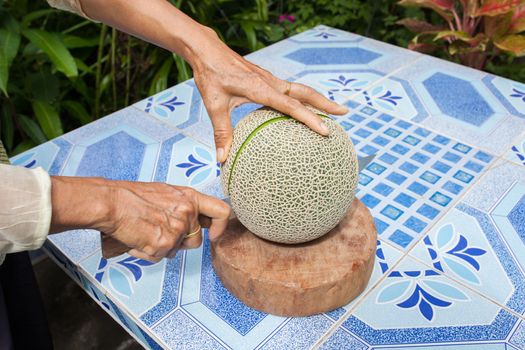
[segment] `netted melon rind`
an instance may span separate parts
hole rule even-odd
[[[236,160],[235,167],[232,172],[233,159],[246,138],[260,125],[269,120],[283,115],[271,110],[257,110],[242,120],[235,129],[233,146],[228,161],[224,164],[221,176],[225,190],[229,194],[232,207],[241,222],[256,235],[269,240],[282,243],[300,243],[318,238],[336,226],[346,213],[354,199],[358,178],[357,158],[352,143],[342,128],[330,119],[324,120],[331,132],[328,138],[319,135],[292,119],[281,120],[267,125],[256,133],[251,140],[244,145]],[[228,182],[231,175],[231,181],[228,189]]]

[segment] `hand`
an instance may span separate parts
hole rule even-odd
[[[164,257],[173,257],[179,249],[189,249],[199,247],[202,243],[202,233],[188,238],[184,238],[188,233],[197,231],[201,227],[209,227],[209,236],[212,241],[223,233],[227,225],[230,212],[229,206],[218,199],[204,195],[190,188],[174,186],[160,183],[152,183],[117,181],[89,178],[52,177],[52,198],[53,210],[51,228],[52,232],[81,228],[94,228],[120,241],[131,249],[128,254],[150,261],[158,261]],[[199,220],[199,216],[208,218]]]
[[[233,132],[230,120],[230,113],[237,106],[250,101],[272,107],[302,122],[318,133],[326,136],[329,132],[320,117],[308,110],[302,103],[305,103],[331,114],[345,114],[348,109],[326,98],[311,88],[302,84],[288,82],[277,78],[267,71],[249,62],[226,46],[210,28],[202,27],[203,38],[195,41],[204,44],[205,49],[188,57],[194,71],[195,82],[201,94],[214,128],[214,134],[217,151],[217,158],[220,163],[225,161],[231,145]]]
[[[323,135],[328,135],[328,130],[319,117],[303,106],[303,102],[331,114],[344,114],[348,109],[329,100],[311,88],[301,84],[287,82],[277,78],[265,70],[249,62],[233,51],[221,41],[213,30],[198,23],[180,11],[167,0],[113,0],[109,2],[105,0],[82,0],[82,6],[85,13],[90,17],[167,49],[180,55],[192,66],[196,84],[201,94],[214,128],[215,141],[217,149],[217,158],[219,162],[225,162],[232,140],[232,130],[229,113],[237,106],[250,101],[272,107],[302,122],[315,131]]]

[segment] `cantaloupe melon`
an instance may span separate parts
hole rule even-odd
[[[233,143],[226,162],[222,165],[221,180],[224,191],[229,197],[232,208],[240,221],[252,232],[262,238],[276,242],[292,244],[310,241],[322,236],[336,226],[348,210],[354,198],[358,179],[358,165],[356,153],[352,143],[343,129],[334,121],[317,111],[331,132],[329,138],[319,135],[301,123],[272,109],[262,108],[251,113],[241,120],[234,130]]]

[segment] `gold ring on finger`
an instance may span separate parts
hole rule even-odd
[[[185,235],[184,239],[187,239],[197,235],[201,232],[201,228],[202,229],[200,225],[198,225],[198,227],[195,231]]]

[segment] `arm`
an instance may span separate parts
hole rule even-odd
[[[166,256],[173,257],[179,249],[197,248],[203,242],[201,233],[185,240],[186,234],[198,230],[200,226],[209,227],[209,237],[213,240],[221,234],[226,227],[230,213],[228,205],[218,199],[201,194],[191,189],[159,183],[150,183],[106,180],[101,178],[52,177],[52,214],[50,232],[59,232],[72,229],[87,228],[96,229],[121,242],[131,249],[128,254],[147,260],[157,261]],[[206,222],[199,221],[199,216],[212,218]]]
[[[332,114],[345,114],[347,109],[334,103],[312,89],[302,84],[290,83],[277,78],[263,69],[249,62],[228,48],[217,36],[214,31],[196,22],[165,0],[80,0],[83,11],[91,18],[143,39],[180,55],[191,65],[194,72],[195,82],[201,94],[214,128],[215,141],[217,149],[217,159],[221,162],[225,161],[232,141],[232,129],[230,119],[231,110],[241,104],[251,101],[272,107],[299,120],[320,134],[327,135],[328,130],[320,118],[302,105],[306,103]]]
[[[202,242],[202,234],[185,239],[187,234],[196,230],[199,226],[210,227],[209,236],[212,240],[218,237],[226,227],[231,209],[222,201],[199,193],[191,189],[158,183],[148,183],[104,180],[100,178],[60,177],[51,177],[41,168],[32,170],[21,167],[0,164],[0,253],[11,253],[20,251],[37,249],[43,244],[48,234],[73,229],[95,229],[103,232],[130,247],[130,254],[148,260],[157,261],[166,256],[173,257],[179,249],[197,248]],[[199,223],[199,214],[212,219]]]

